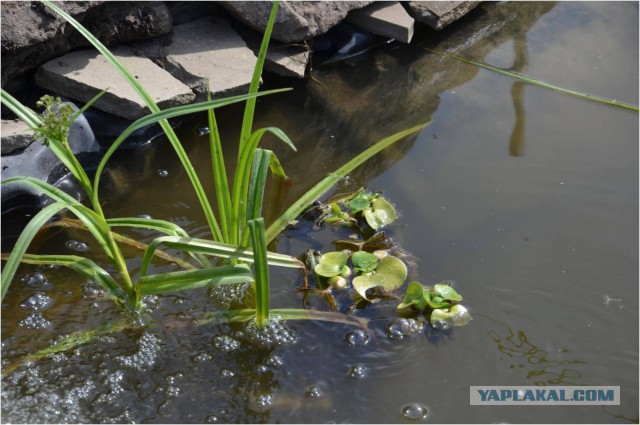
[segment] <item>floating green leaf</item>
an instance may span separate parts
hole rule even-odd
[[[352,213],[356,213],[364,210],[370,207],[370,196],[365,195],[364,191],[360,191],[350,200],[348,206]]]
[[[472,318],[468,311],[463,305],[457,304],[450,308],[449,311],[454,326],[463,326],[469,323]]]
[[[378,258],[374,255],[363,251],[359,251],[352,254],[351,259],[353,265],[356,271],[364,273],[368,273],[374,271],[378,265]]]
[[[343,273],[347,263],[348,257],[347,253],[343,251],[337,252],[330,252],[323,255],[319,258],[319,263],[315,266],[314,271],[321,276],[330,278],[339,275]]]
[[[402,261],[395,257],[391,256],[387,256],[381,260],[374,273],[368,274],[364,274],[353,279],[353,285],[356,290],[364,299],[368,300],[366,293],[368,289],[381,286],[387,293],[398,289],[403,285],[408,273],[406,265]]]
[[[431,291],[425,291],[424,298],[427,304],[433,309],[437,309],[448,308],[451,306],[451,302],[438,295],[434,295]]]
[[[437,329],[444,330],[448,329],[452,326],[463,326],[469,323],[472,318],[467,309],[461,305],[455,305],[449,309],[436,309],[431,313],[430,322],[432,326]]]
[[[363,213],[367,222],[372,229],[377,230],[382,227],[395,221],[397,217],[397,214],[394,208],[387,200],[382,197],[378,197],[373,202],[370,208],[365,209]]]
[[[420,310],[424,310],[426,308],[427,304],[424,293],[425,293],[424,287],[418,282],[412,282],[408,286],[404,296],[403,300],[397,307],[399,310],[414,306]]]
[[[451,286],[444,284],[436,284],[434,287],[434,295],[440,297],[445,300],[456,301],[460,301],[464,298],[454,290]]]

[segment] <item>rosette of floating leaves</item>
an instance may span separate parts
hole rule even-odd
[[[449,283],[443,283],[437,284],[432,287],[425,286],[417,282],[412,282],[408,287],[405,293],[403,300],[396,308],[400,310],[410,308],[422,311],[429,321],[433,328],[443,330],[449,329],[453,326],[464,326],[472,319],[470,314],[466,308],[458,303],[464,299]]]

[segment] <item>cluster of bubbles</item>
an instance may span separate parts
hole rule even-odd
[[[212,360],[212,355],[206,352],[200,352],[192,357],[193,361],[201,363],[206,362]]]
[[[74,240],[70,240],[65,243],[66,247],[78,252],[86,252],[90,249],[89,245],[83,242]]]
[[[106,293],[99,284],[92,280],[87,280],[82,287],[82,294],[83,298],[89,300],[93,300],[104,297]]]
[[[143,297],[142,296],[142,301],[144,308],[148,311],[153,311],[159,308],[160,302],[159,297],[156,295],[147,295]]]
[[[262,329],[258,328],[255,318],[248,322],[242,335],[246,340],[254,345],[265,348],[271,348],[277,346],[292,344],[297,340],[293,332],[285,326],[284,322],[272,316]]]
[[[355,365],[350,368],[348,376],[351,378],[356,379],[362,379],[366,377],[367,375],[367,369],[362,365]]]
[[[405,337],[417,334],[421,332],[425,324],[421,322],[412,318],[404,319],[406,318],[400,318],[398,319],[393,319],[388,322],[386,327],[388,338],[395,339],[401,339]]]
[[[159,169],[157,172],[158,176],[163,177],[167,177],[169,176],[169,172],[167,170],[163,169]]]
[[[161,350],[160,339],[153,335],[147,332],[145,332],[138,342],[139,349],[136,353],[127,356],[123,355],[116,356],[115,360],[121,364],[121,365],[131,367],[138,370],[143,371],[154,365],[159,353]]]
[[[44,316],[40,313],[33,313],[18,322],[18,326],[25,329],[33,330],[37,330],[44,329],[51,326],[51,322],[44,318]]]
[[[250,282],[245,283],[222,285],[216,285],[210,286],[208,293],[209,297],[213,300],[214,304],[221,309],[226,310],[230,309],[233,307],[240,307],[249,306],[254,304],[252,287]]]
[[[20,281],[30,288],[32,288],[44,290],[51,289],[53,284],[49,281],[44,274],[38,272],[36,273],[28,274],[21,277]]]
[[[318,387],[314,385],[308,388],[305,394],[305,397],[310,398],[320,398],[324,395],[323,394],[319,387]]]
[[[227,335],[217,335],[212,338],[214,347],[224,352],[234,351],[240,347],[240,342]]]
[[[19,304],[22,309],[34,311],[43,311],[50,307],[53,302],[52,298],[40,292],[36,292],[24,300]]]

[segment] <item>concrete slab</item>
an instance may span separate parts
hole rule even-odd
[[[18,119],[14,120],[1,120],[1,155],[6,155],[27,147],[35,140],[34,133],[23,121]]]
[[[459,19],[477,6],[481,1],[409,1],[407,5],[412,16],[417,20],[426,24],[433,29],[440,30]]]
[[[36,82],[45,89],[82,102],[88,101],[105,88],[109,87],[109,91],[93,106],[103,111],[132,120],[138,119],[150,112],[135,90],[128,84],[123,76],[110,65],[104,57],[93,49],[73,52],[42,65],[36,75]],[[149,59],[136,56],[132,51],[124,47],[119,47],[111,51],[135,77],[149,93],[156,103],[162,108],[191,103],[196,97],[189,88],[173,77],[166,71],[157,66]]]
[[[265,62],[265,69],[276,74],[288,77],[304,78],[307,65],[310,58],[310,52],[305,46],[297,45],[286,45],[276,42],[270,43]]]
[[[351,11],[347,16],[346,21],[365,30],[377,35],[394,39],[404,43],[409,43],[413,37],[414,27],[414,20],[406,11],[399,2],[385,2],[376,2],[361,9]]]
[[[168,71],[198,93],[206,93],[207,80],[209,81],[213,97],[221,97],[245,93],[249,86],[257,58],[237,32],[230,27],[226,22],[210,17],[206,17],[192,22],[176,26],[170,36],[171,41],[166,43],[163,50],[165,55],[165,66]]]

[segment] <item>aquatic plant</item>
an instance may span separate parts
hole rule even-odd
[[[290,256],[268,252],[266,247],[293,219],[337,182],[376,153],[427,125],[422,124],[387,137],[366,150],[319,183],[297,201],[265,231],[261,209],[268,170],[278,177],[284,177],[284,172],[274,153],[257,147],[265,133],[272,133],[295,150],[293,144],[280,129],[270,127],[252,131],[256,97],[285,90],[274,90],[257,93],[268,44],[278,5],[274,2],[259,54],[248,94],[160,110],[151,97],[135,78],[106,47],[76,21],[53,3],[44,0],[45,5],[60,15],[90,41],[124,77],[145,102],[151,113],[131,124],[114,142],[101,159],[92,183],[71,151],[67,141],[68,128],[72,121],[101,96],[103,91],[75,114],[55,99],[46,96],[41,103],[47,110],[44,119],[2,90],[2,101],[48,144],[80,183],[90,201],[91,209],[55,187],[31,177],[19,177],[6,180],[3,184],[19,182],[33,186],[56,201],[36,215],[21,234],[7,262],[2,277],[2,298],[6,292],[21,261],[32,264],[57,264],[65,266],[96,280],[117,303],[133,311],[142,309],[141,296],[171,291],[192,289],[204,286],[255,281],[256,303],[255,316],[259,327],[269,318],[269,288],[268,265],[303,268],[305,264]],[[168,221],[135,217],[106,219],[99,198],[100,178],[108,161],[123,141],[137,129],[154,123],[160,124],[191,181],[210,229],[213,240],[191,239],[184,229]],[[84,228],[92,234],[118,273],[118,279],[91,260],[77,256],[25,254],[37,231],[65,208],[81,220],[72,225]],[[184,149],[167,120],[171,118],[208,110],[211,152],[220,226],[200,181]],[[214,109],[241,101],[246,101],[238,152],[238,163],[231,188],[228,183]],[[132,279],[117,241],[145,249],[139,277]],[[158,237],[147,246],[112,231],[112,227],[135,227],[155,230],[166,235]],[[147,275],[153,257],[163,257],[187,269],[176,272]],[[199,265],[194,266],[158,250],[160,245],[188,253]],[[223,265],[213,268],[207,257],[211,255],[229,260]],[[281,318],[311,316],[293,310],[285,310]],[[245,263],[256,263],[254,275]],[[71,220],[60,221],[59,225],[70,226]],[[247,320],[246,311],[236,315]],[[225,317],[235,317],[231,312]]]

